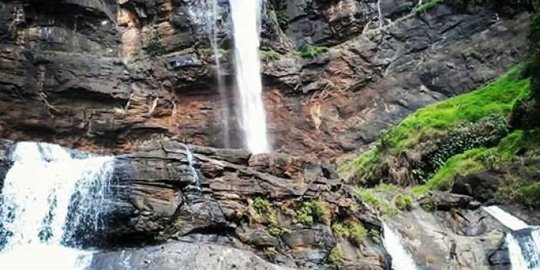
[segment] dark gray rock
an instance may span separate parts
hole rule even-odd
[[[275,265],[264,260],[251,252],[234,248],[212,244],[191,243],[183,242],[172,242],[157,246],[111,252],[103,252],[94,254],[92,263],[90,269],[95,270],[128,270],[132,269],[165,270],[179,270],[206,269],[210,270],[217,269],[237,269],[272,270],[291,269],[291,268]]]

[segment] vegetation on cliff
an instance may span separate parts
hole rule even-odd
[[[509,132],[508,120],[516,104],[527,97],[530,93],[530,80],[521,76],[522,66],[517,66],[497,80],[475,91],[448,99],[425,107],[412,114],[390,130],[383,133],[377,144],[354,160],[347,163],[341,168],[342,172],[350,173],[357,183],[372,186],[376,185],[382,182],[390,182],[402,185],[417,184],[427,180],[444,165],[450,157],[478,147],[492,147]]]

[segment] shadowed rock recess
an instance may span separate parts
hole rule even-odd
[[[385,244],[385,227],[397,232],[404,250],[420,269],[512,269],[512,260],[505,237],[513,233],[482,208],[494,203],[531,225],[540,224],[540,153],[540,132],[535,124],[539,103],[528,96],[540,96],[538,73],[529,60],[540,53],[534,42],[540,23],[533,1],[455,0],[266,0],[262,11],[261,46],[263,96],[272,153],[253,155],[243,148],[235,90],[232,22],[228,0],[218,0],[214,21],[209,20],[209,0],[0,0],[0,188],[14,160],[11,154],[17,142],[30,141],[54,143],[70,149],[72,155],[115,155],[114,170],[107,186],[99,216],[100,226],[75,230],[81,248],[94,250],[90,270],[166,269],[396,269],[400,262]],[[478,110],[486,113],[447,124],[437,111],[470,111],[448,101],[477,90],[511,70],[499,92],[484,90],[495,96],[514,95],[506,99],[479,94],[475,99],[493,98],[504,105],[483,104]],[[223,86],[219,91],[217,65],[209,37],[209,24],[215,24]],[[435,117],[421,122],[427,105]]]

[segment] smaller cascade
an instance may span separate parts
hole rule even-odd
[[[86,228],[92,230],[96,228],[100,211],[105,208],[102,201],[106,187],[106,182],[113,171],[113,157],[75,157],[68,150],[57,145],[27,142],[17,143],[12,156],[13,165],[6,175],[1,193],[0,220],[0,265],[8,269],[39,269],[46,265],[51,269],[67,270],[85,269],[91,260],[91,252],[77,250],[80,234],[87,234]],[[76,233],[83,228],[84,233]]]
[[[383,223],[383,244],[386,250],[391,257],[392,261],[391,265],[393,270],[416,270],[417,266],[414,260],[410,254],[405,250],[405,248],[401,242],[401,239],[396,232],[393,231],[387,224]]]
[[[207,13],[206,24],[208,34],[213,53],[215,64],[216,73],[215,75],[219,94],[221,99],[222,111],[221,115],[222,119],[224,137],[223,138],[225,148],[230,148],[229,127],[229,121],[230,115],[228,99],[225,87],[224,77],[221,60],[221,49],[219,43],[219,27],[218,23],[220,18],[220,13],[219,0],[206,0],[206,4],[207,8],[210,12]]]
[[[201,190],[201,187],[200,178],[194,166],[195,164],[193,153],[190,151],[189,147],[185,144],[183,144],[186,156],[188,161],[188,165],[190,169],[192,175],[195,181],[195,184],[198,190]]]
[[[531,226],[514,216],[506,212],[497,206],[488,206],[483,209],[491,215],[505,226],[511,230],[506,237],[506,242],[512,267],[515,270],[540,270],[540,228],[538,227]]]

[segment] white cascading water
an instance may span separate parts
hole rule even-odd
[[[235,56],[236,82],[239,94],[238,95],[241,113],[240,125],[244,133],[245,144],[250,151],[255,154],[269,152],[270,148],[267,136],[266,117],[262,99],[261,65],[259,52],[260,40],[259,36],[260,32],[260,21],[262,4],[262,0],[230,0],[231,11],[233,24]]]
[[[76,242],[73,230],[86,220],[86,215],[96,215],[96,201],[104,194],[89,194],[93,186],[103,186],[113,172],[113,157],[103,157],[73,158],[67,150],[57,145],[27,142],[17,144],[12,156],[14,164],[8,172],[3,182],[0,211],[0,243],[4,245],[0,250],[0,264],[3,269],[58,269],[63,270],[84,269],[89,266],[92,257],[90,252],[76,249]],[[73,196],[77,196],[78,200],[77,207],[70,212]],[[102,193],[106,190],[97,188],[98,193]],[[96,221],[95,216],[89,219]]]
[[[506,242],[513,270],[540,270],[540,228],[534,226],[530,226],[526,223],[514,216],[508,213],[497,206],[488,206],[483,209],[491,215],[505,226],[511,230],[506,236]]]
[[[495,206],[490,206],[488,207],[484,207],[483,209],[500,222],[505,226],[511,230],[514,231],[524,229],[529,227],[529,225],[516,217],[510,214],[503,210],[499,207]]]
[[[383,244],[386,250],[391,257],[392,258],[392,262],[391,266],[393,270],[413,270],[417,269],[417,267],[414,260],[411,256],[405,249],[398,234],[391,229],[387,224],[383,223]]]
[[[197,189],[199,189],[200,191],[201,187],[200,178],[194,166],[195,165],[195,161],[193,155],[193,154],[190,150],[187,145],[183,144],[185,152],[188,161],[188,165],[190,169],[191,173],[194,178]]]

